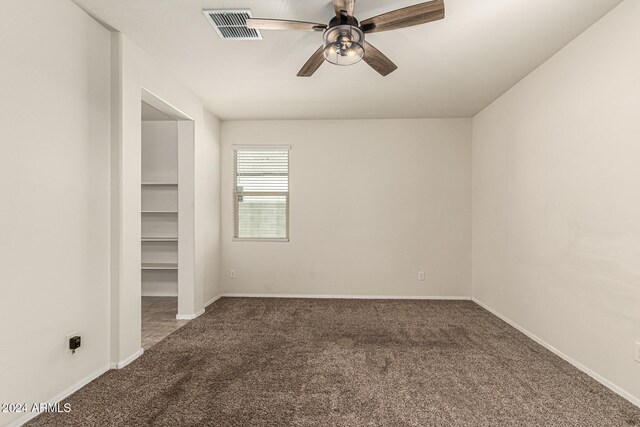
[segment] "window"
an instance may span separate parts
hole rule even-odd
[[[246,146],[238,145],[232,147],[234,155],[234,238],[240,240],[288,241],[289,185],[288,179],[289,165],[289,146]]]

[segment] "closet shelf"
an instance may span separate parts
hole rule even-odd
[[[178,268],[178,264],[176,263],[142,263],[142,270],[177,270]]]
[[[162,210],[144,210],[140,212],[144,214],[178,214],[178,211],[172,210],[173,211],[166,210],[168,211]]]
[[[141,241],[144,242],[177,242],[179,238],[175,237],[142,237]]]
[[[172,182],[142,182],[141,185],[144,186],[178,186],[178,183]]]

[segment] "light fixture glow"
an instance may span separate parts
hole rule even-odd
[[[361,60],[364,56],[364,34],[360,28],[350,25],[337,25],[326,30],[324,34],[324,56],[327,61],[337,65],[352,65]]]

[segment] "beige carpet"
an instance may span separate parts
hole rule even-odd
[[[640,410],[472,302],[272,299],[223,298],[209,307],[206,314],[181,328],[123,370],[108,372],[66,400],[73,406],[70,414],[43,414],[30,425],[55,426],[205,426],[599,426],[640,426]]]

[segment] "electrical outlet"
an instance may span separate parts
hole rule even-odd
[[[423,271],[419,271],[417,276],[419,281],[425,281],[425,272]]]
[[[237,274],[235,269],[230,269],[230,278],[233,279],[237,278]]]
[[[79,333],[77,332],[72,332],[65,336],[65,347],[70,354],[74,353],[73,352],[69,347],[69,343],[70,339],[74,337],[79,335]]]
[[[635,360],[640,363],[640,342],[635,342],[635,353],[634,351],[635,356]]]

